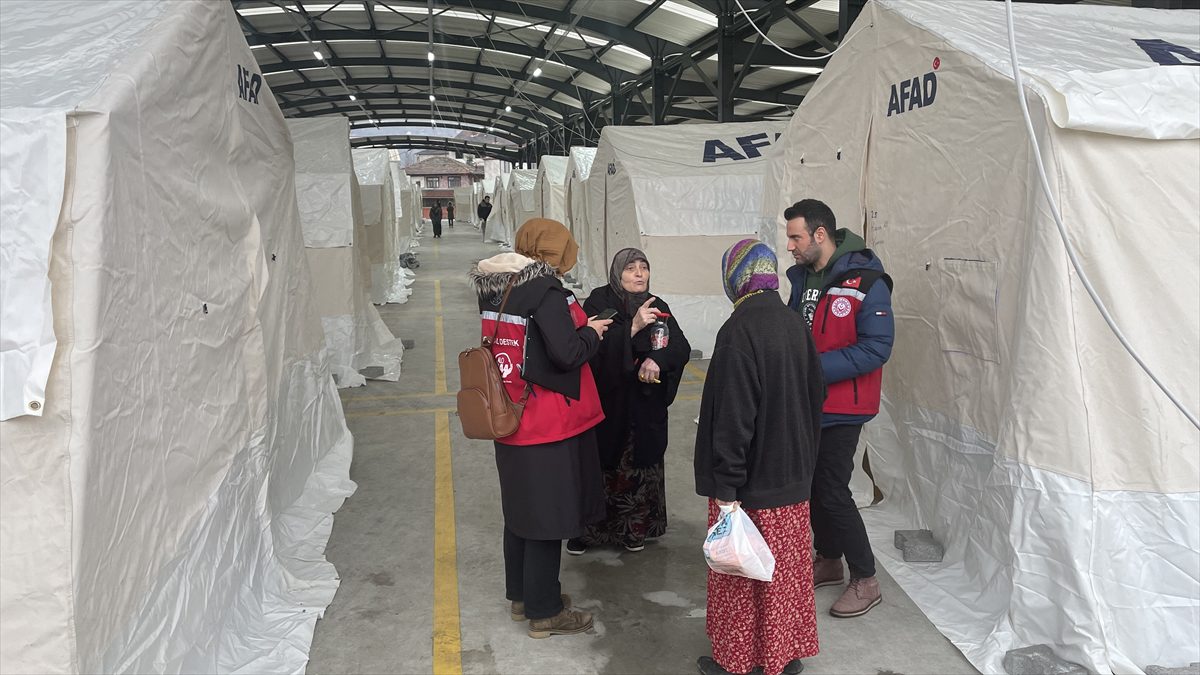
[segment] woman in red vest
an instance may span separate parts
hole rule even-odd
[[[514,251],[480,261],[469,275],[479,298],[483,335],[497,334],[492,349],[512,401],[526,400],[520,426],[514,434],[494,442],[504,518],[504,553],[507,595],[514,621],[530,620],[529,636],[536,638],[584,632],[593,626],[591,613],[571,608],[570,596],[560,594],[559,571],[563,540],[582,535],[587,525],[605,517],[604,491],[594,428],[604,417],[588,360],[596,353],[610,320],[589,319],[560,279],[576,262],[578,246],[561,222],[533,218],[516,231]]]

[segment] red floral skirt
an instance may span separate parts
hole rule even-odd
[[[760,531],[777,562],[770,583],[708,571],[707,633],[712,645],[714,660],[730,673],[744,674],[761,665],[767,675],[778,675],[790,661],[815,656],[819,651],[812,570],[811,534],[808,501],[774,509],[744,510]],[[716,501],[709,499],[709,528],[715,523],[719,512]]]

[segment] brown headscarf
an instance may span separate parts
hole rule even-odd
[[[525,222],[516,232],[514,249],[518,253],[534,259],[543,261],[554,267],[559,275],[563,275],[574,267],[577,261],[578,247],[569,230],[560,222],[543,218],[533,218]]]

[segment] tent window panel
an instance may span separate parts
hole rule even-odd
[[[937,325],[941,351],[967,354],[984,361],[999,362],[999,338],[997,265],[992,261],[962,258],[942,258],[939,267],[939,286],[940,298]]]

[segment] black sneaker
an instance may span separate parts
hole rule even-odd
[[[627,539],[622,543],[625,549],[630,552],[639,552],[645,549],[645,545],[644,540],[640,541],[631,539]]]
[[[581,538],[572,538],[567,541],[566,546],[566,550],[568,554],[576,556],[582,555],[586,552],[588,547]]]

